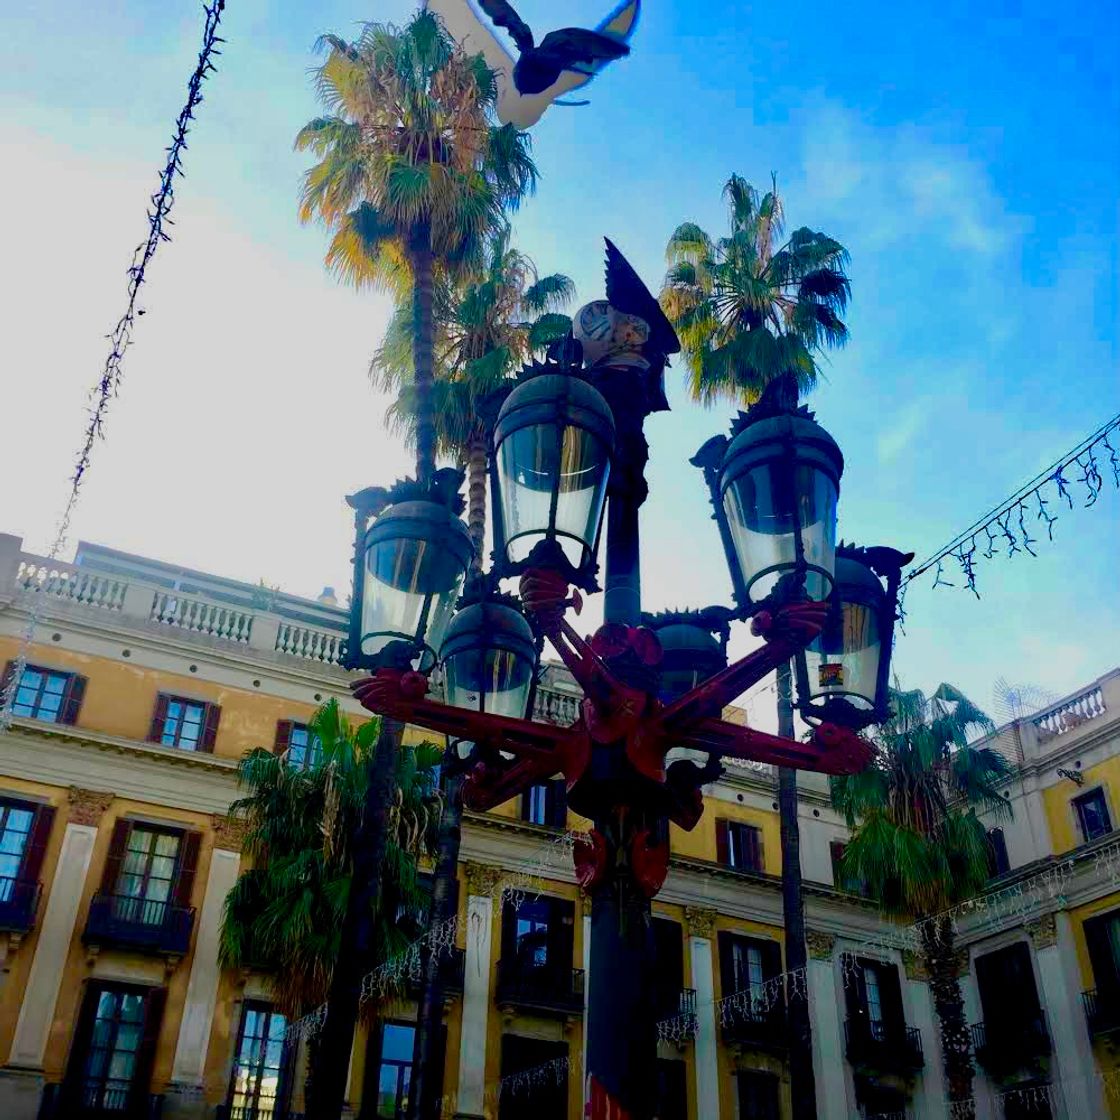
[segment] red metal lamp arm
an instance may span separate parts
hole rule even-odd
[[[704,682],[664,709],[660,717],[667,736],[671,739],[686,735],[698,721],[717,717],[739,696],[815,638],[823,626],[829,610],[829,604],[814,601],[784,605],[773,613],[763,612],[755,618],[753,626],[755,632],[765,637],[767,644]]]
[[[721,756],[837,775],[857,772],[865,768],[872,756],[873,747],[854,732],[836,725],[824,724],[816,729],[811,741],[803,742],[708,718],[698,723],[674,745],[705,751]]]

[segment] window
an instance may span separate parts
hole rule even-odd
[[[209,752],[213,750],[221,710],[217,705],[176,696],[159,694],[149,733],[149,741],[185,750]]]
[[[531,786],[522,796],[522,819],[532,823],[558,828],[566,827],[566,791],[564,783],[558,779]]]
[[[534,967],[543,967],[547,964],[549,932],[551,908],[547,899],[538,899],[523,902],[518,908],[516,913],[514,938],[517,958],[524,964]]]
[[[0,802],[0,902],[8,902],[14,894],[16,882],[20,875],[29,843],[32,826],[35,818],[35,807],[17,802]]]
[[[742,1071],[737,1074],[739,1113],[739,1117],[749,1117],[753,1120],[780,1120],[779,1079],[775,1074],[758,1071]]]
[[[874,966],[863,966],[863,978],[866,995],[866,1010],[873,1037],[878,1037],[882,1034],[883,1020],[883,1010],[878,971]]]
[[[684,1060],[657,1059],[657,1102],[653,1120],[688,1120],[687,1089],[687,1068]]]
[[[71,1059],[63,1091],[69,1106],[61,1111],[64,1115],[131,1116],[141,1113],[141,1095],[147,1093],[153,1056],[164,1004],[165,991],[125,984],[90,982],[79,1017]]]
[[[114,915],[122,920],[141,922],[147,924],[162,924],[165,919],[167,906],[175,879],[181,838],[179,834],[138,826],[130,829],[119,876],[115,885]]]
[[[286,1019],[267,1004],[248,1000],[244,1006],[236,1046],[230,1093],[230,1120],[268,1120],[281,1111],[286,1077],[285,1063],[286,1053],[285,1043]]]
[[[38,880],[55,812],[53,806],[0,797],[0,928],[16,931],[28,931],[32,926],[38,902],[39,887]]]
[[[46,722],[75,724],[83,695],[87,679],[76,674],[27,665],[23,670],[16,688],[11,710],[15,716],[37,719]],[[9,662],[4,675],[5,688],[15,670],[15,663]]]
[[[407,1114],[413,1055],[415,1029],[411,1024],[386,1022],[382,1028],[381,1049],[376,1096],[376,1111],[374,1115],[380,1120],[404,1120]]]
[[[1111,832],[1112,827],[1103,788],[1098,788],[1073,799],[1073,803],[1085,843],[1094,840]]]
[[[863,1054],[867,1044],[888,1042],[891,1038],[900,1036],[905,1029],[905,1020],[898,967],[888,962],[846,957],[843,970],[848,1022],[849,1045],[855,1045]]]
[[[1120,910],[1085,920],[1084,933],[1097,989],[1112,996],[1120,995]]]
[[[1009,860],[1004,833],[1001,828],[996,827],[988,830],[987,836],[989,849],[989,877],[994,878],[1007,873],[1010,868]]]
[[[498,1120],[565,1120],[568,1116],[568,1078],[563,1075],[556,1084],[549,1077],[547,1086],[536,1092],[501,1092],[498,1104]],[[548,1063],[561,1062],[569,1056],[568,1044],[508,1034],[502,1036],[501,1063],[500,1069],[503,1078],[520,1072],[545,1067]]]
[[[738,821],[716,820],[718,861],[737,870],[760,871],[764,868],[761,829]]]
[[[776,1014],[782,1005],[782,993],[778,987],[769,983],[782,972],[781,948],[778,942],[747,937],[727,931],[721,931],[718,935],[722,992],[724,996],[739,992],[750,992],[750,1015],[757,1016],[772,1012]]]
[[[287,754],[286,763],[295,769],[306,771],[318,767],[322,758],[322,745],[318,736],[314,734],[306,724],[285,720],[278,723],[274,752],[279,755]]]

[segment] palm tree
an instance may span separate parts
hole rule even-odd
[[[764,196],[738,175],[732,175],[722,191],[730,212],[730,235],[714,240],[695,223],[683,223],[671,234],[666,253],[670,267],[659,299],[681,338],[693,398],[709,404],[720,398],[750,404],[776,376],[795,376],[800,389],[812,388],[818,375],[818,356],[824,348],[843,345],[849,333],[841,318],[850,293],[847,250],[830,236],[802,227],[779,245],[784,226],[784,208],[775,183]]]
[[[535,185],[536,170],[528,153],[528,135],[492,122],[496,95],[495,76],[480,55],[468,56],[457,47],[434,14],[422,10],[403,28],[369,23],[354,43],[329,34],[321,40],[329,55],[316,74],[318,93],[329,114],[305,125],[296,137],[296,149],[312,151],[319,161],[306,172],[299,215],[303,222],[320,217],[333,234],[326,258],[328,267],[345,281],[411,295],[413,368],[417,401],[418,476],[422,484],[429,482],[434,462],[434,435],[430,402],[433,373],[433,286],[438,269],[454,269],[477,258],[486,237]]]
[[[324,1002],[339,952],[340,932],[348,901],[353,869],[353,845],[364,804],[370,759],[378,733],[377,720],[352,728],[335,699],[317,710],[308,727],[319,746],[314,763],[307,769],[290,766],[288,757],[260,748],[247,753],[239,765],[239,780],[246,794],[232,805],[230,815],[246,823],[245,852],[253,865],[242,873],[225,901],[219,958],[225,967],[266,969],[277,1004],[284,1013],[295,1017]],[[418,859],[434,854],[439,804],[434,788],[442,752],[430,743],[400,750],[395,763],[398,798],[391,815],[379,907],[373,918],[375,952],[371,967],[403,951],[418,927],[429,900],[419,877]],[[311,1098],[316,1083],[318,1048],[313,1046],[307,1090]]]
[[[692,221],[677,227],[665,250],[669,267],[659,300],[681,339],[692,398],[707,404],[725,398],[741,404],[752,404],[770,383],[780,378],[792,380],[801,391],[815,385],[821,351],[845,343],[848,331],[841,318],[850,294],[847,250],[831,237],[802,226],[783,243],[784,208],[774,180],[765,195],[734,173],[723,188],[730,215],[730,234],[715,240]],[[794,972],[807,966],[807,954],[801,878],[796,771],[779,767],[783,898],[787,970]],[[812,1120],[816,1111],[808,1000],[795,994],[789,999],[791,1087],[794,1120]],[[777,673],[779,735],[794,735],[790,671],[784,666]]]
[[[944,1065],[952,1102],[968,1102],[972,1097],[973,1063],[960,986],[953,925],[945,910],[983,891],[989,877],[989,840],[977,811],[1010,812],[998,788],[1011,769],[1004,757],[991,748],[970,746],[969,735],[992,729],[991,720],[954,687],[943,683],[930,699],[917,690],[892,693],[894,715],[875,733],[876,755],[870,767],[860,774],[832,779],[832,800],[854,830],[840,868],[846,880],[858,880],[892,913],[917,923],[940,1029]]]
[[[437,284],[434,298],[435,344],[435,374],[432,397],[437,451],[466,463],[468,486],[468,525],[476,546],[476,565],[481,565],[486,519],[486,460],[489,432],[482,402],[510,378],[520,365],[571,330],[571,318],[559,312],[574,298],[574,284],[567,276],[556,273],[540,277],[532,259],[511,246],[510,229],[505,225],[489,238],[481,270],[457,284],[447,275]],[[397,395],[389,411],[390,422],[414,441],[418,438],[418,397],[411,379],[414,318],[410,304],[399,303],[369,368],[376,387]]]

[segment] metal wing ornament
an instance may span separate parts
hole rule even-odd
[[[558,100],[589,83],[607,64],[628,54],[640,11],[640,0],[624,0],[595,29],[565,28],[549,32],[538,44],[530,28],[505,0],[462,0],[425,0],[425,8],[440,17],[451,37],[470,54],[481,53],[487,63],[497,74],[498,93],[497,112],[500,122],[524,129],[534,125],[551,105],[587,104]],[[509,51],[493,27],[505,28],[519,51],[516,59]]]

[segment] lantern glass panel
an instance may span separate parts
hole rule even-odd
[[[825,627],[817,638],[805,651],[811,702],[824,701],[833,697],[843,698],[862,710],[872,710],[875,705],[881,645],[878,609],[860,602],[843,602],[838,609],[831,612]]]
[[[422,640],[431,649],[439,648],[455,607],[464,573],[460,556],[443,542],[412,538],[387,538],[376,542],[367,549],[363,599],[361,652],[366,655],[376,654],[393,640]]]
[[[835,557],[837,489],[830,476],[810,465],[802,464],[791,469],[781,461],[761,464],[734,479],[724,490],[724,504],[732,539],[750,599],[756,603],[772,593],[782,575],[791,572],[797,564],[796,529],[800,524],[804,558],[807,567],[805,589],[810,599],[825,599],[831,588]]]
[[[476,649],[459,652],[445,659],[445,669],[449,702],[455,706],[515,718],[524,718],[533,674],[533,664],[512,651],[497,649]]]
[[[502,441],[498,450],[498,464],[501,475],[500,492],[508,558],[515,563],[525,559],[537,542],[549,536],[550,527],[570,563],[579,567],[586,552],[593,550],[602,513],[609,468],[608,448],[588,431],[567,424],[558,430],[549,423],[520,428]],[[555,495],[555,521],[551,517]]]

